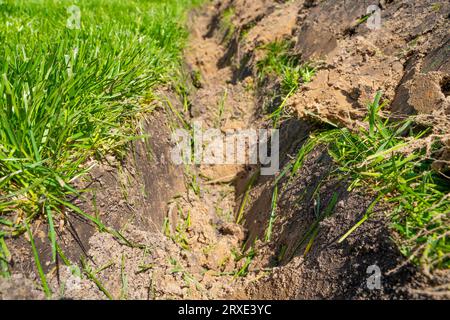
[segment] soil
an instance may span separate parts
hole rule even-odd
[[[266,242],[264,237],[271,213],[273,177],[261,176],[254,183],[246,203],[243,223],[237,224],[236,217],[245,197],[246,187],[259,168],[253,165],[200,165],[178,166],[170,162],[171,131],[180,125],[173,113],[175,109],[191,122],[200,121],[204,128],[233,129],[268,128],[267,106],[276,102],[271,98],[280,89],[277,79],[270,79],[261,86],[256,82],[256,62],[264,55],[260,47],[276,40],[290,40],[295,44],[293,50],[302,60],[316,65],[318,72],[311,82],[302,87],[286,101],[291,117],[282,121],[280,128],[280,159],[282,167],[294,156],[308,135],[326,121],[356,129],[365,115],[367,102],[381,89],[392,118],[413,114],[449,122],[450,109],[449,86],[450,73],[449,34],[450,3],[443,1],[380,0],[382,28],[378,30],[369,29],[366,23],[355,23],[364,16],[370,3],[363,1],[304,0],[290,1],[260,0],[228,0],[209,3],[191,13],[189,18],[190,34],[189,45],[185,52],[185,67],[189,79],[188,112],[172,88],[162,88],[158,94],[162,99],[151,103],[155,110],[138,121],[137,132],[148,136],[132,143],[127,156],[120,160],[111,156],[101,162],[94,160],[86,166],[94,166],[89,175],[77,181],[78,189],[89,189],[72,202],[86,211],[97,216],[108,226],[120,231],[127,242],[106,232],[99,232],[88,222],[68,210],[66,219],[57,222],[59,239],[69,259],[80,268],[80,259],[104,290],[88,278],[86,273],[80,278],[76,267],[65,267],[62,262],[52,263],[45,233],[46,225],[38,221],[33,227],[40,256],[56,299],[105,299],[108,295],[115,299],[435,299],[450,297],[450,276],[448,272],[427,273],[406,261],[397,247],[383,207],[376,207],[377,215],[365,223],[341,243],[336,241],[357,222],[374,199],[374,195],[365,190],[347,191],[348,185],[335,176],[333,163],[324,150],[316,147],[294,179],[281,179],[279,186],[279,200],[271,240]],[[0,299],[43,299],[27,238],[22,237],[7,240],[12,253],[12,279],[0,279]],[[325,208],[336,195],[338,200],[333,212],[319,223],[316,236],[311,245],[301,241],[317,217],[318,202]],[[435,125],[436,134],[443,134],[449,146],[448,125]],[[380,287],[370,288],[374,268],[380,271]],[[245,257],[253,250],[255,255],[245,270]],[[446,164],[444,155],[440,163]]]

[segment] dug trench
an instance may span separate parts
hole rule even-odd
[[[446,271],[425,272],[410,262],[400,253],[383,206],[377,206],[373,216],[342,242],[337,240],[357,223],[377,196],[365,189],[348,191],[348,183],[333,174],[335,165],[323,146],[315,147],[295,176],[281,178],[274,183],[278,176],[258,176],[259,167],[252,165],[175,165],[171,160],[171,133],[178,128],[189,128],[194,121],[200,121],[205,128],[217,128],[221,130],[270,128],[274,122],[266,116],[283,103],[289,111],[280,118],[280,169],[289,164],[311,133],[335,123],[354,128],[362,119],[367,104],[380,89],[395,116],[409,113],[428,114],[449,119],[448,83],[449,71],[448,33],[450,5],[444,2],[437,8],[432,1],[379,1],[384,23],[382,30],[374,31],[357,21],[366,14],[367,5],[359,1],[314,1],[231,0],[209,3],[190,14],[190,41],[185,53],[185,82],[175,87],[161,88],[156,99],[147,102],[152,110],[136,123],[138,139],[131,144],[129,154],[121,161],[113,157],[86,165],[95,167],[76,184],[84,193],[72,202],[118,232],[101,232],[75,212],[68,211],[68,220],[57,229],[67,260],[50,263],[51,250],[46,243],[45,224],[33,226],[40,257],[54,298],[89,299],[318,299],[388,299],[449,297],[449,275]],[[265,45],[282,40],[292,41],[291,49],[302,61],[315,63],[316,76],[282,101],[280,80],[270,76],[262,80],[258,77],[258,62],[263,58]],[[13,239],[8,242],[13,262],[11,279],[0,281],[0,298],[44,298],[27,239]],[[370,287],[374,272],[380,272],[380,286]],[[278,193],[276,206],[272,205],[275,185]],[[314,237],[306,237],[315,224]],[[329,211],[323,219],[317,220],[324,210]]]

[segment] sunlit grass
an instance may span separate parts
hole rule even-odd
[[[197,0],[137,1],[101,0],[77,1],[81,19],[78,30],[74,17],[73,1],[37,0],[33,1],[15,0],[0,1],[0,114],[0,245],[0,272],[8,276],[7,266],[10,256],[2,238],[18,235],[25,232],[27,224],[38,218],[46,219],[49,227],[49,240],[52,244],[54,260],[57,250],[53,220],[62,218],[64,208],[70,207],[70,200],[79,192],[71,185],[75,179],[87,172],[86,161],[92,158],[99,159],[112,152],[118,157],[123,156],[126,143],[133,139],[134,129],[132,122],[137,113],[145,111],[137,99],[157,85],[172,82],[181,61],[181,53],[187,34],[183,24],[186,11]],[[103,226],[95,218],[85,215],[98,226]],[[80,214],[85,214],[73,206],[68,208]]]

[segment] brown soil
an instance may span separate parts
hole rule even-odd
[[[69,259],[76,265],[82,257],[109,294],[116,299],[213,299],[224,298],[275,299],[369,299],[450,298],[449,273],[426,274],[407,262],[396,246],[382,207],[377,208],[378,215],[364,224],[341,244],[336,241],[359,220],[373,199],[373,195],[363,190],[348,192],[347,185],[332,174],[333,163],[320,147],[314,151],[294,180],[281,180],[280,195],[271,242],[262,242],[269,220],[274,177],[259,177],[251,191],[242,225],[235,224],[236,214],[243,200],[247,182],[258,171],[255,166],[232,165],[212,166],[174,166],[170,160],[170,132],[178,126],[169,104],[191,121],[201,120],[204,127],[214,127],[223,130],[269,127],[263,105],[273,103],[272,96],[280,87],[275,78],[260,87],[256,84],[256,63],[262,56],[261,45],[283,39],[295,41],[294,51],[301,59],[315,64],[319,71],[310,83],[300,88],[286,103],[293,117],[282,122],[280,129],[281,165],[288,162],[311,132],[324,120],[355,128],[364,115],[367,102],[381,89],[394,118],[413,113],[449,120],[450,108],[449,88],[450,62],[448,53],[450,4],[446,2],[397,0],[381,1],[382,30],[373,30],[355,22],[364,15],[369,4],[358,0],[326,1],[225,0],[213,2],[192,13],[189,21],[191,36],[185,55],[187,73],[191,75],[188,113],[184,112],[182,104],[171,88],[160,89],[161,101],[154,102],[155,110],[137,123],[138,132],[149,136],[133,143],[127,156],[121,162],[112,157],[102,163],[91,161],[94,168],[88,176],[77,182],[79,189],[90,189],[73,202],[123,234],[128,244],[106,232],[100,233],[76,214],[68,212],[68,218],[59,222],[58,234]],[[44,222],[33,226],[40,255],[56,298],[104,299],[106,294],[84,275],[81,279],[68,268],[50,263],[50,251],[46,239]],[[10,280],[0,279],[0,299],[42,298],[27,239],[11,239],[8,244],[13,254],[13,276]],[[320,222],[316,238],[309,249],[301,241],[316,217],[317,199],[314,192],[317,188],[324,208],[336,193],[339,200],[332,215]],[[235,273],[243,267],[245,259],[236,259],[251,247],[257,252],[245,277],[236,277]],[[381,289],[370,290],[366,284],[372,273],[366,271],[375,264],[381,271]],[[436,133],[448,135],[448,126],[436,126]],[[227,23],[222,20],[225,12],[233,12]]]

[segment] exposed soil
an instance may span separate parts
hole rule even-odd
[[[189,111],[184,110],[183,104],[171,88],[162,88],[154,111],[137,123],[138,133],[149,135],[133,143],[127,156],[121,162],[112,157],[102,163],[92,160],[94,168],[88,176],[77,182],[77,187],[90,189],[73,202],[122,233],[128,244],[107,232],[99,232],[76,214],[68,212],[68,218],[59,222],[58,234],[69,259],[77,265],[83,256],[86,266],[114,299],[217,299],[221,298],[276,299],[361,299],[450,298],[450,275],[446,272],[427,274],[407,262],[397,248],[382,206],[375,209],[378,214],[340,244],[336,241],[357,222],[375,197],[365,190],[347,191],[347,185],[332,174],[333,164],[324,150],[316,148],[293,180],[280,180],[280,196],[271,241],[263,242],[269,219],[274,176],[260,176],[250,191],[242,225],[235,223],[249,180],[259,171],[255,165],[202,165],[176,166],[170,161],[171,131],[179,126],[173,113],[174,108],[191,122],[201,121],[204,128],[217,128],[222,130],[270,127],[265,110],[280,87],[276,79],[266,81],[262,87],[256,84],[256,62],[264,55],[260,47],[276,40],[286,39],[295,42],[294,51],[304,61],[313,63],[318,69],[316,76],[287,100],[287,107],[292,116],[282,122],[280,127],[281,167],[288,162],[312,131],[323,125],[324,120],[353,128],[358,126],[366,111],[366,106],[378,90],[382,91],[393,118],[416,114],[448,122],[450,113],[449,82],[450,77],[449,28],[450,4],[446,2],[394,0],[379,1],[383,27],[375,31],[356,21],[365,15],[369,4],[364,1],[305,0],[289,1],[261,0],[229,0],[210,3],[192,13],[189,22],[191,37],[185,53],[186,68],[189,75]],[[33,228],[44,267],[56,298],[105,299],[106,295],[85,274],[82,279],[60,261],[57,265],[50,263],[51,251],[47,244],[44,223],[38,223]],[[27,239],[10,239],[8,243],[13,255],[13,276],[10,280],[0,279],[0,298],[43,298]],[[317,216],[317,193],[324,208],[336,194],[339,199],[333,213],[320,222],[317,235],[311,246],[301,241]],[[374,289],[367,287],[373,265],[381,271],[381,287]],[[242,268],[251,247],[256,255],[244,276],[235,276]],[[436,133],[448,134],[448,126],[435,125]],[[445,151],[441,162],[443,166],[450,151]],[[224,23],[225,11],[229,16]]]

